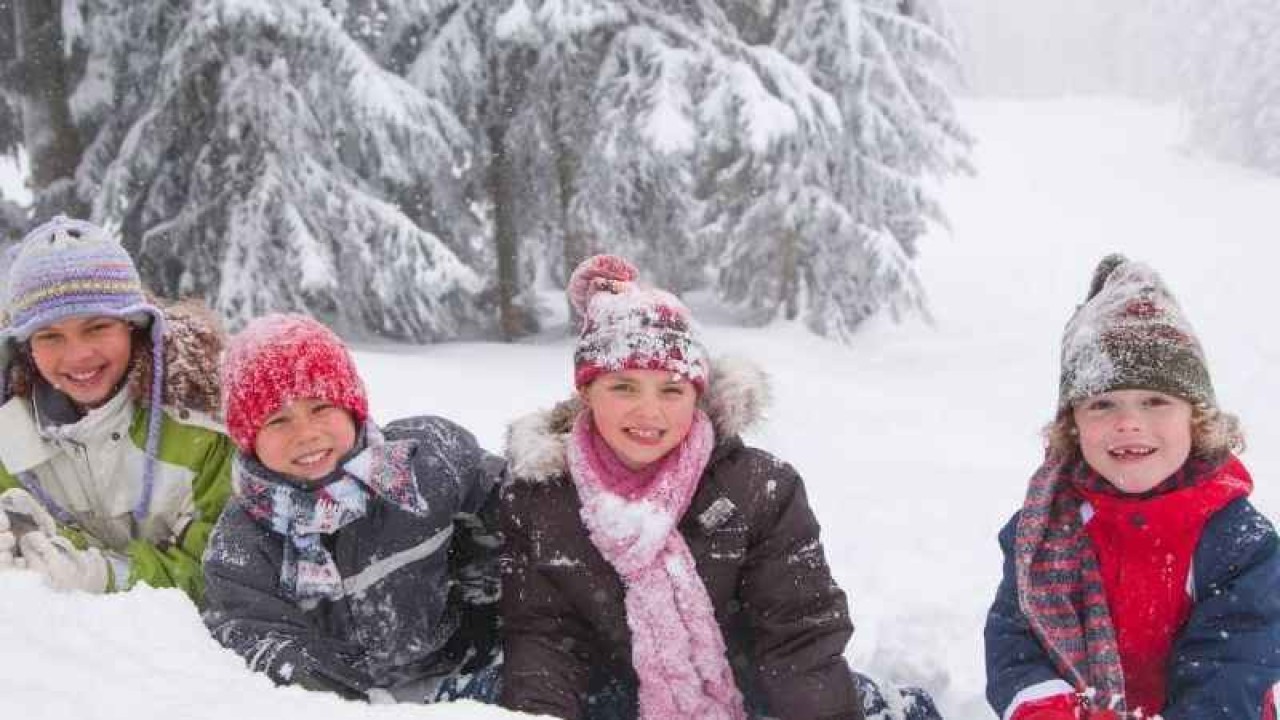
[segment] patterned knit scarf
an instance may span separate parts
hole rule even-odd
[[[726,647],[708,594],[697,573],[694,559],[677,527],[698,486],[714,445],[714,432],[707,416],[698,410],[687,438],[660,461],[645,486],[636,486],[639,474],[615,478],[608,471],[616,460],[606,446],[601,450],[589,412],[584,411],[576,418],[567,448],[568,466],[582,504],[581,516],[595,546],[620,575],[625,586],[625,609],[632,636],[632,663],[639,680],[639,717],[643,720],[746,720],[742,697],[727,660]]]
[[[267,468],[256,459],[243,453],[237,453],[233,474],[235,489],[249,515],[261,525],[283,536],[285,540],[280,582],[286,596],[301,604],[310,605],[321,599],[339,599],[343,594],[342,578],[331,554],[324,544],[322,535],[331,534],[366,514],[370,494],[416,515],[427,515],[427,506],[417,487],[411,466],[417,442],[410,440],[386,441],[373,423],[367,423],[364,429],[367,446],[347,460],[328,478],[306,486],[300,485]]]
[[[1016,529],[1015,544],[1016,581],[1020,606],[1034,633],[1065,680],[1087,696],[1095,707],[1126,711],[1124,676],[1097,557],[1080,515],[1083,502],[1080,490],[1106,494],[1122,494],[1078,457],[1065,458],[1050,454],[1032,477]],[[1209,475],[1222,461],[1202,461],[1188,460],[1176,473],[1146,494],[1131,497],[1149,497],[1192,486]]]

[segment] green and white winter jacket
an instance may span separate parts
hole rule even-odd
[[[36,379],[25,393],[10,398],[0,408],[0,491],[26,486],[59,522],[61,532],[79,546],[101,548],[112,565],[114,589],[126,589],[142,581],[154,587],[178,587],[199,604],[203,594],[202,556],[210,533],[230,493],[230,473],[234,447],[220,426],[207,412],[216,401],[216,367],[220,333],[213,327],[191,328],[204,319],[183,314],[169,317],[170,330],[166,335],[168,373],[165,381],[166,403],[163,413],[152,497],[146,514],[138,521],[132,513],[142,493],[149,412],[137,399],[149,396],[141,388],[149,382],[149,371],[135,367],[127,384],[108,403],[78,418],[67,415],[64,396]],[[144,364],[149,353],[135,353]]]

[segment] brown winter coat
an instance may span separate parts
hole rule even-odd
[[[710,597],[741,689],[770,715],[784,720],[861,719],[861,707],[843,653],[853,630],[845,596],[832,579],[819,539],[819,526],[809,506],[801,479],[791,467],[762,451],[743,445],[737,434],[757,419],[767,392],[763,376],[753,366],[716,364],[704,406],[716,427],[718,441],[699,488],[679,526]],[[507,441],[512,482],[503,490],[502,509],[506,547],[503,560],[504,673],[501,704],[512,709],[575,720],[584,717],[585,697],[607,677],[620,682],[633,696],[636,683],[621,580],[591,542],[579,516],[580,501],[565,468],[564,442],[579,405],[572,401],[513,424]]]

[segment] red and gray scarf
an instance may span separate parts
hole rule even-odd
[[[1065,458],[1051,454],[1033,475],[1016,528],[1015,545],[1016,581],[1020,606],[1030,626],[1063,678],[1098,707],[1125,712],[1124,673],[1096,553],[1085,529],[1082,516],[1083,492],[1118,495],[1122,494],[1077,456]],[[1193,486],[1211,475],[1223,460],[1204,461],[1189,459],[1177,472],[1141,498]]]
[[[674,720],[693,717],[702,720],[746,720],[742,697],[727,659],[726,648],[709,596],[696,570],[695,561],[677,525],[689,506],[714,447],[714,432],[710,421],[700,409],[685,440],[647,472],[631,472],[619,461],[595,429],[589,412],[581,412],[574,423],[567,449],[568,468],[582,503],[581,515],[592,542],[621,577],[625,587],[625,610],[632,637],[632,663],[639,679],[640,720]]]

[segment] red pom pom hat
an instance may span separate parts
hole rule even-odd
[[[583,388],[601,374],[629,369],[666,370],[692,382],[700,393],[706,389],[708,378],[707,355],[688,308],[672,294],[636,283],[637,271],[629,262],[617,256],[597,255],[582,262],[572,274],[567,293],[572,304],[583,320],[574,357],[575,385]]]

